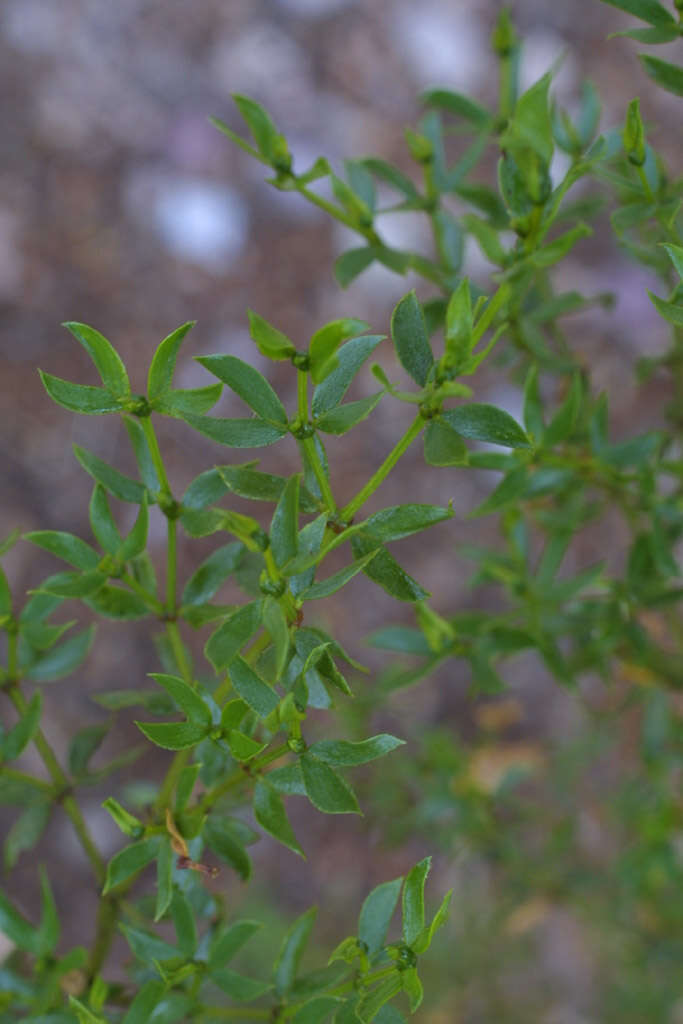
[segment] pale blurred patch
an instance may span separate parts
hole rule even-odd
[[[487,794],[495,793],[510,775],[532,775],[539,771],[545,763],[545,757],[538,746],[528,743],[517,743],[500,745],[486,745],[475,752],[471,758],[467,774],[468,781],[476,788]]]

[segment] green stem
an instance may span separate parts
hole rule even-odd
[[[360,225],[357,220],[332,203],[306,187],[297,182],[296,187],[298,192],[311,203],[324,211],[334,219],[360,234],[372,245],[383,245],[382,241],[373,228]]]
[[[175,616],[176,610],[177,553],[177,521],[173,518],[167,518],[167,564],[166,587],[166,609],[169,616]]]
[[[4,765],[0,768],[3,778],[25,785],[30,786],[48,795],[54,794],[55,790],[55,786],[49,782],[32,776]]]
[[[361,490],[340,512],[340,518],[348,523],[365,502],[378,488],[411,444],[420,433],[424,423],[422,416],[418,414],[406,432],[375,473]]]
[[[171,621],[165,623],[167,636],[177,664],[183,678],[186,683],[191,686],[195,686],[191,667],[188,661],[184,647],[181,639],[178,625],[176,621]]]
[[[326,475],[318,454],[313,437],[304,439],[302,443],[309,460],[319,486],[324,501],[331,514],[336,514],[336,504]]]

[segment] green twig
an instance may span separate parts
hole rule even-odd
[[[340,518],[346,522],[350,521],[365,502],[378,488],[408,448],[421,432],[424,422],[422,416],[418,414],[406,432],[375,473],[361,490],[340,512]]]

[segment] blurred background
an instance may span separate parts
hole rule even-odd
[[[92,484],[72,455],[74,442],[126,471],[133,469],[125,431],[107,417],[76,418],[47,400],[36,368],[85,383],[94,383],[87,357],[59,323],[73,318],[94,325],[117,346],[139,391],[157,343],[184,320],[198,320],[179,361],[178,385],[199,386],[210,378],[191,356],[226,351],[262,366],[247,331],[246,307],[253,308],[303,346],[314,329],[343,314],[366,319],[377,333],[387,333],[391,307],[414,283],[375,266],[342,293],[331,276],[334,258],[350,244],[349,234],[298,197],[264,185],[264,170],[214,129],[207,118],[215,114],[244,134],[229,93],[244,93],[263,103],[287,137],[298,168],[325,154],[338,171],[343,156],[380,155],[412,173],[402,130],[419,115],[418,92],[433,85],[465,91],[494,107],[498,85],[488,37],[500,5],[490,0],[173,0],[3,0],[0,10],[0,293],[1,537],[14,527],[67,529],[88,538],[87,505]],[[315,900],[323,904],[319,938],[334,943],[353,926],[352,917],[370,886],[404,872],[424,852],[436,852],[432,894],[455,885],[453,922],[432,959],[429,1000],[417,1017],[428,1024],[514,1022],[683,1021],[683,1002],[652,1003],[660,975],[645,963],[629,917],[619,921],[620,888],[608,885],[620,836],[609,821],[609,802],[631,770],[629,736],[606,748],[601,724],[581,696],[562,692],[533,659],[516,658],[506,678],[511,693],[499,701],[470,702],[468,673],[454,666],[418,688],[400,693],[373,723],[412,740],[365,789],[366,819],[340,821],[296,809],[293,822],[311,855],[306,866],[265,839],[253,849],[257,868],[247,895],[226,869],[219,882],[235,906],[269,914],[277,928]],[[526,88],[563,56],[553,90],[570,109],[586,76],[604,100],[602,128],[620,124],[629,98],[640,93],[645,118],[663,126],[652,141],[680,160],[674,96],[650,89],[630,41],[605,39],[630,20],[595,0],[563,4],[518,0],[512,14],[524,42],[521,80]],[[605,225],[562,266],[562,285],[617,296],[613,312],[593,311],[571,320],[571,342],[591,366],[596,389],[609,389],[615,436],[659,424],[663,399],[656,380],[636,391],[632,370],[637,357],[663,350],[667,334],[645,294],[655,281],[618,251]],[[376,497],[381,506],[410,498],[456,505],[456,519],[399,552],[404,565],[434,594],[434,606],[444,613],[486,601],[467,590],[468,569],[455,544],[495,540],[495,523],[465,518],[494,485],[483,472],[425,469],[416,450]],[[49,694],[45,730],[61,751],[76,727],[102,720],[89,692],[138,685],[159,666],[148,626],[105,624],[84,668]],[[384,401],[363,430],[329,446],[335,493],[351,496],[365,480],[403,430],[404,408]],[[52,865],[65,922],[65,943],[86,940],[80,929],[95,905],[82,859],[65,820],[54,818],[37,855]],[[384,621],[411,621],[363,579],[319,612],[354,655],[379,672],[387,658],[364,648],[360,639]],[[196,473],[215,463],[247,461],[166,420],[158,428],[177,494]],[[5,561],[18,594],[55,570],[54,560],[27,544],[18,544]],[[520,413],[521,397],[502,372],[489,371],[476,380],[476,396]],[[421,250],[430,243],[420,218],[407,213],[381,225],[390,244]],[[113,853],[119,838],[99,804],[109,790],[86,792],[83,805],[103,845]],[[34,906],[33,857],[15,867],[11,884],[27,908]],[[286,474],[297,469],[296,450],[263,451],[261,468]],[[620,562],[620,530],[590,539],[594,555]],[[410,782],[416,760],[432,787],[432,807],[421,806]],[[124,714],[104,753],[135,743],[137,732]],[[282,398],[294,400],[294,381],[288,365],[268,371]],[[210,543],[186,543],[182,554],[187,571],[212,548]],[[166,759],[147,756],[134,771],[160,776]],[[487,267],[469,250],[469,271],[484,287]],[[217,415],[244,415],[237,399],[222,398]],[[644,972],[635,995],[623,979],[636,963]],[[154,520],[151,550],[163,551],[163,524]],[[374,389],[366,370],[356,396]]]

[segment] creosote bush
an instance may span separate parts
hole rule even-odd
[[[272,966],[255,957],[249,975],[231,965],[247,942],[258,943],[259,921],[236,918],[221,898],[219,869],[250,878],[249,846],[264,834],[296,857],[307,849],[287,817],[290,798],[303,797],[324,814],[359,814],[353,769],[387,757],[375,770],[371,802],[390,839],[425,833],[437,849],[453,852],[453,838],[492,856],[527,901],[562,897],[592,904],[602,928],[615,915],[631,930],[625,970],[608,985],[597,1016],[604,1021],[668,1021],[682,995],[679,976],[683,942],[681,835],[681,649],[679,544],[683,533],[683,403],[681,185],[650,143],[637,99],[629,105],[620,128],[599,133],[600,101],[588,82],[573,118],[552,100],[550,72],[519,94],[520,44],[508,12],[501,12],[492,37],[501,82],[496,112],[459,93],[434,88],[422,97],[427,112],[405,138],[418,172],[414,177],[377,157],[346,161],[340,178],[323,156],[304,172],[294,166],[286,140],[258,102],[235,95],[249,138],[216,119],[216,126],[270,171],[269,184],[318,206],[357,235],[359,244],[339,256],[334,271],[342,288],[375,262],[400,275],[413,272],[425,283],[397,302],[389,330],[396,358],[412,383],[408,391],[371,357],[385,337],[353,317],[326,322],[302,347],[261,314],[249,312],[250,335],[265,360],[289,363],[297,381],[295,409],[287,409],[265,375],[232,354],[198,357],[213,382],[194,390],[173,387],[174,369],[190,322],[165,337],[150,360],[146,395],[132,393],[126,368],[111,343],[94,328],[74,321],[65,325],[91,358],[101,383],[84,385],[41,373],[47,395],[70,413],[122,416],[139,470],[133,479],[80,446],[75,456],[94,483],[89,509],[92,539],[46,528],[23,536],[70,567],[43,580],[22,602],[0,571],[0,625],[7,640],[0,684],[10,713],[0,736],[2,801],[22,808],[4,842],[6,866],[30,855],[53,812],[69,817],[101,895],[90,947],[63,949],[48,869],[38,866],[41,917],[29,921],[6,886],[0,894],[0,926],[13,948],[0,972],[0,1019],[45,1024],[252,1020],[299,1024],[398,1024],[421,1006],[423,958],[448,915],[452,893],[425,895],[429,857],[372,890],[361,906],[355,934],[341,939],[324,966],[302,973],[299,965],[315,924],[314,906],[291,923]],[[597,726],[618,735],[620,716],[639,708],[638,772],[620,798],[624,855],[609,883],[592,869],[570,837],[544,851],[547,871],[529,882],[517,802],[500,815],[490,790],[471,786],[473,768],[463,745],[437,728],[402,752],[403,738],[370,731],[369,718],[394,692],[417,683],[454,658],[470,663],[473,693],[497,693],[505,687],[505,660],[524,650],[534,651],[560,686],[575,688],[586,677],[631,683],[622,707]],[[562,325],[565,317],[611,297],[557,291],[555,268],[587,236],[606,203],[619,245],[662,280],[649,299],[672,330],[667,353],[639,362],[639,377],[667,376],[671,398],[662,428],[612,441],[608,407]],[[366,513],[366,505],[418,437],[428,466],[457,478],[475,468],[493,473],[493,486],[474,514],[498,516],[501,543],[468,552],[477,564],[474,581],[501,588],[499,608],[437,613],[425,588],[400,565],[393,543],[453,519],[458,509],[411,502]],[[71,674],[88,655],[95,629],[57,618],[64,605],[120,621],[155,618],[163,628],[159,664],[147,684],[95,695],[112,717],[73,736],[63,765],[42,731],[43,685]],[[95,771],[89,765],[117,714],[133,719],[144,741],[169,752],[166,775],[151,799],[127,806],[113,794],[103,802],[121,833],[121,847],[107,863],[80,807],[80,787],[106,778],[136,759],[138,748]],[[414,626],[388,624],[370,637],[371,645],[397,656],[373,682],[332,634],[316,625],[316,605],[358,576],[414,609]],[[173,417],[225,449],[255,449],[295,438],[302,468],[286,479],[236,455],[199,473],[182,495],[173,489],[154,426],[157,416]],[[340,495],[323,439],[372,428],[371,414],[380,401],[409,404],[415,415],[359,492]],[[570,574],[562,566],[583,530],[608,518],[616,508],[630,536],[621,575],[599,562]],[[671,10],[654,0],[607,0],[642,23],[624,33],[641,44],[671,43],[683,35],[683,5]],[[434,235],[432,257],[390,247],[378,232],[377,214],[423,212]],[[477,398],[477,371],[486,360],[523,390],[523,422]],[[465,984],[477,927],[467,942],[449,948],[438,988]],[[642,69],[661,88],[683,96],[683,69],[648,53]],[[178,579],[178,545],[211,536],[217,544],[186,581]],[[147,550],[149,513],[164,517],[167,541],[163,587]],[[493,269],[485,291],[462,273],[465,239],[473,239]],[[564,787],[591,754],[588,740],[578,759],[547,778],[559,816]],[[210,415],[225,386],[250,410],[238,419]],[[112,970],[110,945],[119,932],[129,945],[128,981]],[[354,736],[340,735],[341,710],[356,692],[362,696]],[[344,399],[369,362],[377,390],[359,400]],[[266,504],[269,523],[230,508],[230,496]],[[230,578],[243,585],[245,603],[225,605],[216,597]],[[312,709],[324,712],[328,738],[311,741],[306,721]],[[121,501],[138,509],[131,530],[122,536],[117,508]],[[32,743],[46,770],[31,775],[20,758]],[[205,662],[194,664],[188,631],[203,631]],[[491,150],[499,151],[495,186],[485,172]],[[346,564],[330,573],[325,560],[339,548]],[[453,161],[453,135],[472,139]],[[556,152],[565,156],[560,176],[550,166]],[[20,539],[18,531],[3,542],[3,554]]]

